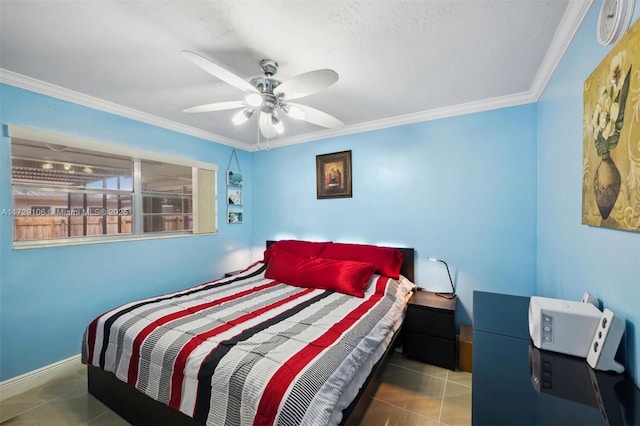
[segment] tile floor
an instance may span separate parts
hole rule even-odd
[[[471,425],[471,373],[452,371],[406,359],[402,354],[395,353],[383,373],[382,382],[361,424],[365,426],[454,426]],[[65,377],[39,387],[33,390],[6,400],[0,403],[0,425],[15,426],[21,425],[63,426],[119,426],[128,424],[87,392],[85,368],[83,368]]]
[[[453,371],[407,359],[402,354],[394,353],[382,375],[380,385],[362,421],[362,426],[471,426],[471,372]]]

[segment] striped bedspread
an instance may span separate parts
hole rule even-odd
[[[263,278],[266,265],[258,262],[238,275],[207,283],[178,292],[123,305],[98,317],[88,326],[83,339],[83,362],[114,373],[118,378],[151,397],[209,425],[325,425],[335,421],[334,409],[363,364],[371,364],[370,354],[381,354],[381,347],[400,324],[407,296],[414,285],[405,279],[395,280],[375,275],[371,278],[363,299],[329,291],[296,287]]]

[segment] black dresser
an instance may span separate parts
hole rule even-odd
[[[500,426],[504,425],[533,426],[597,426],[640,425],[640,391],[629,376],[592,370],[584,359],[537,349],[532,345],[528,330],[528,297],[516,296],[476,291],[473,298],[474,316],[473,339],[472,422],[473,426]]]

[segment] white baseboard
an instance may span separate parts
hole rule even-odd
[[[0,382],[0,401],[2,401],[35,388],[42,385],[71,373],[75,371],[81,367],[81,355],[79,354],[71,357],[4,381]]]

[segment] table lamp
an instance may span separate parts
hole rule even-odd
[[[436,263],[441,263],[444,267],[437,268],[430,273],[430,278],[434,278],[427,281],[441,283],[448,280],[447,288],[442,291],[432,291],[437,295],[442,297],[451,299],[451,298],[455,297],[455,290],[451,275],[447,263],[443,260],[430,257],[426,257],[428,261]],[[445,278],[444,271],[446,268],[446,276]],[[441,285],[438,289],[442,289]]]

